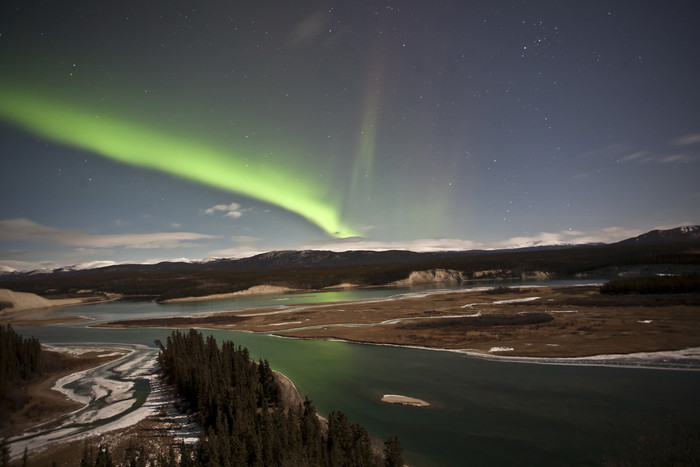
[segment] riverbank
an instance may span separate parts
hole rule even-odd
[[[194,296],[170,299],[162,300],[158,302],[163,304],[174,303],[193,302],[226,299],[242,296],[258,295],[281,294],[293,292],[299,292],[300,290],[286,287],[270,285],[257,285],[244,290],[228,293],[207,295],[205,296]]]
[[[51,312],[58,308],[91,304],[105,303],[119,299],[122,295],[107,293],[93,294],[77,297],[58,299],[48,299],[32,293],[18,292],[7,289],[0,289],[0,324],[11,324],[15,326],[30,326],[45,325],[81,321],[81,317],[64,317],[58,318],[50,316]]]
[[[407,295],[401,298],[276,307],[229,311],[199,315],[112,322],[98,325],[104,327],[210,328],[265,333],[294,338],[340,340],[363,343],[422,347],[510,357],[551,358],[585,357],[598,355],[681,350],[700,346],[700,294],[638,295],[601,295],[597,286],[564,287],[489,288],[441,293]]]
[[[81,348],[73,347],[64,347],[42,346],[42,365],[45,373],[38,379],[27,384],[17,387],[24,405],[18,410],[5,414],[3,422],[0,428],[0,438],[6,438],[41,426],[45,428],[51,424],[58,424],[68,414],[84,406],[83,404],[71,399],[65,394],[55,389],[56,382],[62,378],[89,369],[94,368],[124,356],[127,352],[112,348],[86,347]]]

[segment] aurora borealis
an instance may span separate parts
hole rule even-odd
[[[0,149],[1,153],[0,267],[22,269],[94,262],[142,261],[184,257],[239,256],[279,248],[386,249],[466,249],[617,240],[655,228],[700,223],[700,157],[700,67],[697,57],[699,7],[694,2],[637,2],[633,4],[534,2],[309,2],[277,4],[226,2],[128,2],[2,3],[0,18]]]
[[[154,169],[172,174],[214,187],[228,190],[274,204],[299,214],[323,229],[330,235],[341,237],[350,235],[352,231],[340,225],[337,213],[330,204],[324,203],[321,193],[315,192],[316,187],[305,184],[290,171],[281,172],[274,167],[264,168],[248,166],[243,158],[229,152],[208,147],[204,144],[185,140],[177,136],[160,134],[131,122],[115,119],[73,108],[68,103],[48,102],[23,93],[14,88],[0,93],[5,118],[48,139],[80,148],[134,166]]]

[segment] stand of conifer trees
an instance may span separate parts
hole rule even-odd
[[[700,275],[696,274],[691,275],[669,276],[652,276],[623,278],[610,281],[601,286],[600,291],[603,294],[666,294],[695,293],[700,292]]]
[[[373,450],[368,432],[359,425],[350,423],[343,412],[330,412],[327,429],[321,424],[312,403],[308,399],[298,407],[285,407],[280,398],[280,390],[267,360],[256,363],[250,360],[248,350],[227,341],[220,348],[212,336],[204,339],[202,334],[192,330],[186,334],[174,332],[161,347],[159,358],[163,374],[176,389],[191,413],[195,414],[202,428],[199,444],[193,452],[182,457],[181,465],[235,466],[240,465],[271,466],[299,465],[320,466],[357,466],[402,465],[402,453],[400,444],[394,436],[385,441],[384,456]]]
[[[0,325],[0,399],[3,403],[1,406],[8,402],[8,391],[12,388],[14,384],[20,381],[27,381],[40,372],[41,356],[41,347],[39,341],[35,338],[29,338],[25,339],[16,333],[9,324],[4,326]]]

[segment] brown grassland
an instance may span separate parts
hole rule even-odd
[[[212,328],[269,333],[289,337],[313,339],[336,339],[366,343],[412,346],[487,353],[494,347],[514,349],[506,351],[499,351],[497,355],[529,357],[572,357],[681,349],[700,346],[700,293],[653,295],[603,295],[596,286],[574,287],[499,288],[487,290],[441,293],[395,300],[371,300],[232,311],[190,316],[113,322],[101,325],[112,327],[143,327]]]

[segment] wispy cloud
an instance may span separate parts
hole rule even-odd
[[[628,155],[620,159],[622,163],[623,162],[638,161],[642,160],[642,158],[648,154],[646,151],[638,151],[636,152]]]
[[[692,145],[700,143],[700,133],[695,133],[691,134],[687,134],[672,141],[672,144],[679,146],[685,146]]]
[[[257,243],[262,240],[262,238],[253,236],[243,235],[237,235],[231,237],[231,240],[239,244],[244,244],[249,245]]]
[[[312,43],[315,39],[321,35],[323,31],[329,29],[326,27],[328,20],[328,14],[321,9],[311,14],[298,23],[296,27],[291,32],[288,37],[288,43],[292,46],[307,45]]]
[[[437,238],[390,242],[370,240],[359,238],[308,245],[300,249],[316,249],[336,251],[369,250],[383,251],[390,250],[406,250],[422,252],[458,251],[478,249],[487,250],[544,246],[567,244],[610,243],[639,235],[644,231],[620,227],[610,227],[593,231],[575,231],[567,230],[556,232],[543,232],[531,235],[514,237],[503,240],[488,242],[479,242],[461,239]]]
[[[139,234],[113,234],[99,235],[89,234],[79,230],[63,229],[42,225],[26,218],[19,218],[15,219],[0,220],[0,240],[18,240],[38,242],[47,242],[67,246],[72,246],[82,248],[128,248],[143,249],[189,247],[200,246],[192,242],[220,238],[219,236],[187,232],[166,232]]]
[[[697,159],[696,156],[688,154],[684,154],[675,154],[664,156],[658,159],[658,162],[663,164],[691,162]]]
[[[652,154],[648,151],[637,151],[620,158],[617,162],[628,163],[655,163],[660,164],[689,163],[698,160],[698,157],[688,152],[676,152],[684,150],[677,148],[694,145],[700,143],[700,133],[694,133],[685,135],[670,141],[668,148],[659,150]]]
[[[238,218],[242,216],[246,209],[241,209],[241,205],[235,203],[227,204],[219,204],[211,207],[204,210],[204,214],[213,215],[219,213],[223,213],[222,217],[234,218]]]
[[[269,251],[271,249],[257,249],[251,246],[247,246],[243,245],[245,246],[241,246],[210,251],[207,256],[210,258],[232,258],[234,259],[251,257],[252,256]]]

